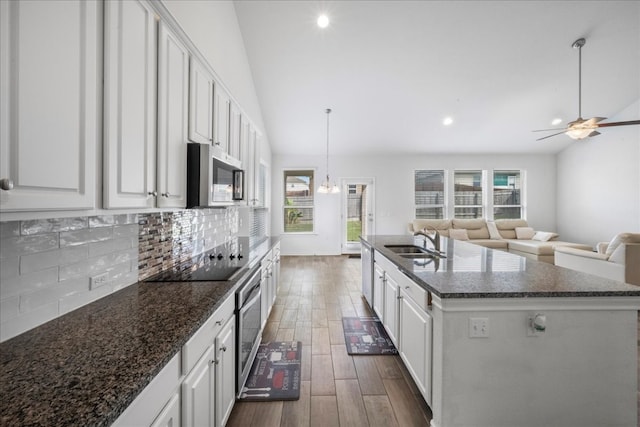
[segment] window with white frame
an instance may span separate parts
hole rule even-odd
[[[519,219],[524,217],[522,199],[522,187],[521,172],[518,170],[494,170],[493,175],[493,215],[494,219]]]
[[[314,231],[314,170],[284,170],[284,205],[283,209],[284,217],[284,233],[309,233]]]
[[[483,171],[479,170],[462,170],[454,172],[454,217],[466,219],[483,218],[484,197],[483,180]]]
[[[441,219],[445,217],[446,206],[445,189],[445,170],[415,170],[414,183],[415,217],[422,219]]]

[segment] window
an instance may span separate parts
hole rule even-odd
[[[285,197],[284,210],[284,233],[295,233],[314,232],[314,170],[288,170],[284,172]]]
[[[494,219],[518,219],[523,217],[521,183],[521,174],[519,170],[495,170],[493,176],[493,213]]]
[[[414,179],[415,197],[415,204],[416,208],[415,217],[422,219],[441,219],[445,217],[445,189],[444,170],[416,170]]]
[[[454,217],[466,219],[483,218],[483,171],[475,170],[477,171],[455,171],[454,176]]]

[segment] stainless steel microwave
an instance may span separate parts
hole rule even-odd
[[[237,201],[244,200],[244,172],[241,168],[241,163],[237,160],[232,158],[218,148],[208,144],[187,143],[187,208],[231,205]]]

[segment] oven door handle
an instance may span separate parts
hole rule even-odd
[[[244,303],[240,310],[239,309],[240,314],[242,314],[250,308],[252,307],[255,302],[261,298],[261,293],[259,283],[254,289],[258,289],[258,291],[253,298],[252,297],[250,301]],[[254,293],[253,289],[252,290],[250,295]]]

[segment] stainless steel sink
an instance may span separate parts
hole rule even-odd
[[[395,253],[400,254],[429,254],[429,251],[424,248],[418,246],[412,245],[385,245],[385,247]]]
[[[444,258],[445,255],[434,250],[414,245],[385,245],[385,247],[395,253],[404,258],[420,259],[423,258]]]

